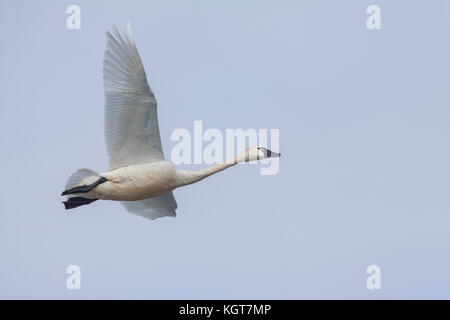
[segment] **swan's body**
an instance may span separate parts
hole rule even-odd
[[[122,26],[121,33],[113,26],[114,36],[107,31],[108,40],[104,63],[105,113],[105,134],[108,153],[110,160],[110,171],[100,174],[88,169],[79,169],[70,177],[63,195],[70,197],[65,203],[66,209],[74,208],[100,199],[121,201],[128,211],[152,219],[165,216],[174,216],[177,205],[171,190],[196,182],[238,163],[278,156],[280,155],[264,148],[258,147],[249,148],[246,152],[231,160],[199,171],[181,171],[176,169],[173,164],[166,160],[163,154],[157,118],[157,103],[153,93],[147,83],[146,75],[131,32],[129,23],[126,31]]]
[[[85,195],[92,198],[106,200],[131,201],[141,200],[158,196],[171,191],[178,186],[177,171],[172,163],[165,161],[134,165],[123,167],[100,174],[100,176],[105,177],[108,181],[100,185]]]

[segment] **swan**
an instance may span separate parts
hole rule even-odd
[[[145,71],[133,37],[130,23],[125,27],[121,25],[120,30],[113,24],[112,33],[106,31],[107,43],[103,64],[103,77],[105,97],[105,136],[110,170],[102,174],[88,169],[79,169],[71,175],[61,195],[69,197],[64,203],[66,210],[89,204],[97,200],[111,200],[120,201],[129,212],[151,219],[169,216],[175,217],[177,206],[172,190],[194,183],[239,163],[280,156],[280,154],[262,147],[250,147],[243,153],[232,159],[205,169],[194,171],[177,170],[173,164],[165,159],[162,148],[157,116],[157,102],[153,93],[147,82]]]

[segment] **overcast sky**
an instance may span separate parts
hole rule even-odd
[[[443,1],[168,1],[0,1],[0,24],[3,30],[0,57],[0,117],[1,179],[0,192],[0,298],[162,298],[363,298],[450,298],[450,169],[450,35],[450,2]],[[174,190],[178,204],[177,217],[150,221],[129,213],[118,203],[101,201],[65,212],[60,195],[70,174],[82,166],[101,172],[109,168],[103,133],[103,104],[102,61],[106,43],[105,33],[114,23],[131,21],[135,38],[151,86],[159,102],[159,123],[166,156],[176,143],[169,140],[172,132],[179,127],[193,130],[194,121],[201,120],[205,128],[231,129],[235,128],[280,129],[280,149],[282,156],[278,175],[261,176],[258,166],[237,166],[191,186]],[[66,29],[66,7],[74,3],[81,7],[81,30]],[[381,30],[368,31],[366,8],[376,2],[381,8]],[[381,290],[366,289],[366,267],[375,264],[381,267]],[[66,267],[75,264],[81,267],[81,290],[66,289]],[[190,165],[183,168],[198,169],[203,165]]]

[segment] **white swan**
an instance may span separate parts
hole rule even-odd
[[[281,156],[263,147],[251,147],[242,154],[231,160],[199,171],[184,171],[178,170],[164,158],[157,119],[157,102],[152,91],[147,82],[146,75],[132,35],[129,22],[126,30],[122,25],[120,33],[114,25],[112,33],[107,32],[107,47],[105,54],[103,73],[105,96],[105,133],[107,149],[110,160],[110,171],[100,174],[88,169],[79,169],[70,177],[62,194],[68,196],[68,200],[64,201],[65,209],[71,209],[100,199],[121,201],[129,212],[152,219],[167,216],[175,216],[177,204],[171,191],[176,188],[194,183],[236,164],[243,162]]]

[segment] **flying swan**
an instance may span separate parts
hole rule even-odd
[[[122,25],[120,33],[114,25],[111,32],[106,32],[107,46],[103,63],[103,74],[105,97],[105,136],[110,168],[108,172],[100,174],[88,169],[80,169],[71,175],[62,194],[69,198],[63,202],[66,210],[89,204],[99,199],[120,201],[129,212],[151,219],[168,216],[176,216],[177,204],[172,192],[176,188],[194,183],[234,165],[238,163],[280,156],[280,154],[261,147],[251,147],[235,158],[202,170],[194,171],[177,170],[172,163],[166,160],[163,154],[157,116],[157,102],[153,93],[147,82],[145,71],[133,38],[129,22],[126,30]]]

